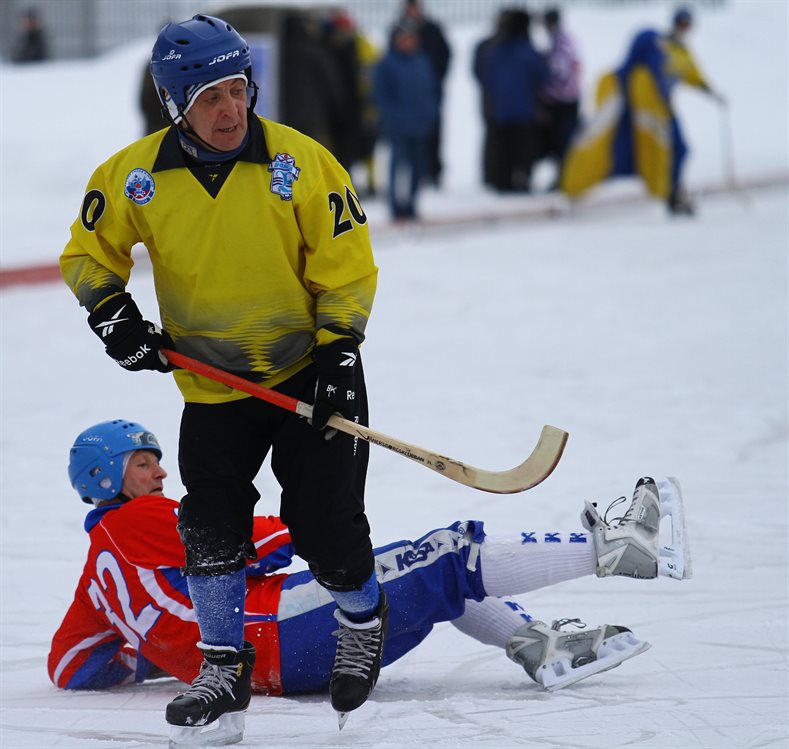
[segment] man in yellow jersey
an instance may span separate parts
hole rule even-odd
[[[179,465],[186,492],[179,507],[178,530],[185,549],[185,574],[200,630],[203,667],[188,691],[168,704],[166,717],[179,741],[192,742],[191,728],[244,715],[256,650],[243,637],[246,560],[256,558],[252,537],[253,511],[259,495],[252,482],[270,450],[272,469],[282,489],[280,515],[290,528],[295,548],[337,603],[338,643],[329,693],[341,721],[367,699],[378,677],[387,616],[386,599],[377,582],[364,499],[368,443],[324,429],[332,413],[367,424],[366,390],[359,351],[375,293],[377,275],[365,215],[346,172],[326,149],[300,132],[254,115],[255,92],[248,44],[229,24],[215,17],[200,15],[162,28],[152,51],[151,71],[169,126],[129,145],[96,168],[60,262],[64,279],[89,314],[88,323],[117,364],[131,371],[173,369],[160,349],[168,347],[315,405],[312,422],[187,371],[173,373],[185,400],[179,442]],[[145,319],[126,288],[132,266],[131,248],[144,243],[151,259],[162,327]]]

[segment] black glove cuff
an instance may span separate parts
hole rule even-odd
[[[354,371],[358,358],[358,344],[356,339],[348,337],[339,339],[328,344],[316,346],[313,352],[313,358],[319,376],[333,375],[350,376]]]

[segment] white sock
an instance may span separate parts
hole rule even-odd
[[[587,534],[572,534],[576,538],[584,537],[586,542],[571,542],[564,540],[560,542],[501,540],[486,538],[480,549],[480,563],[484,588],[488,596],[510,596],[531,591],[565,581],[596,574],[597,558],[593,541]],[[553,538],[559,534],[547,534]]]
[[[511,599],[487,597],[480,602],[467,599],[464,614],[451,622],[456,628],[465,634],[487,645],[505,648],[510,637],[522,626],[531,619],[519,603]]]

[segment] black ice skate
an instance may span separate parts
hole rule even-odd
[[[507,643],[506,652],[509,658],[523,667],[530,677],[548,691],[556,691],[595,674],[614,668],[624,661],[642,653],[652,646],[648,643],[637,639],[628,628],[614,625],[605,625],[589,630],[577,619],[554,621],[551,627],[540,621],[533,621],[519,628]],[[579,628],[575,631],[562,631],[561,627],[567,624],[574,624]]]
[[[198,643],[204,658],[200,672],[187,691],[170,702],[166,709],[166,720],[171,726],[169,748],[182,749],[194,747],[221,746],[239,742],[243,738],[245,712],[250,702],[251,688],[251,676],[255,661],[255,648],[246,641],[240,651],[228,646],[214,646]]]
[[[338,636],[338,643],[330,683],[330,694],[332,707],[338,712],[339,729],[343,727],[350,711],[357,709],[366,701],[376,684],[380,672],[384,639],[387,631],[388,607],[383,588],[379,587],[380,599],[378,610],[373,618],[367,622],[357,623],[347,618],[338,607],[333,614],[341,626],[334,634]]]

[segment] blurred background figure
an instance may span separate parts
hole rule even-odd
[[[35,9],[29,8],[22,12],[19,17],[19,26],[12,53],[12,60],[16,63],[26,63],[46,60],[49,56],[48,45],[46,35],[41,18]]]
[[[502,9],[497,15],[494,29],[491,35],[478,42],[474,49],[472,59],[472,73],[480,88],[481,110],[483,121],[482,168],[482,183],[487,186],[493,186],[493,162],[491,146],[491,104],[486,92],[483,76],[487,56],[493,46],[503,35],[507,26],[510,10]]]
[[[546,157],[555,161],[557,169],[557,175],[551,189],[558,189],[563,161],[571,139],[578,124],[579,112],[581,65],[575,40],[563,29],[560,12],[556,7],[544,12],[544,23],[550,42],[547,58],[550,76],[542,92],[542,101],[540,123],[540,158]]]
[[[524,10],[511,10],[504,16],[501,31],[484,52],[480,73],[484,96],[489,106],[489,135],[491,184],[498,192],[529,192],[531,188],[531,172],[537,153],[537,112],[538,96],[549,77],[548,65],[544,57],[533,47],[530,35],[530,15]]]
[[[343,77],[336,58],[325,43],[321,22],[310,14],[293,14],[287,16],[284,23],[284,36],[281,72],[283,123],[310,136],[334,153],[337,146],[336,135],[341,123],[347,121],[346,111],[349,105],[350,93],[343,84]]]
[[[394,31],[389,49],[376,68],[374,80],[374,97],[380,113],[382,134],[390,145],[390,159],[388,189],[391,218],[399,222],[407,222],[418,218],[416,203],[418,191],[428,163],[431,141],[439,114],[440,101],[439,86],[434,70],[426,53],[421,50],[417,28],[411,20],[404,20]]]
[[[428,160],[423,180],[437,187],[440,186],[443,169],[443,162],[441,154],[441,114],[443,102],[443,89],[451,58],[451,50],[443,29],[437,22],[426,15],[419,0],[405,0],[400,18],[393,30],[389,41],[403,22],[410,22],[416,29],[420,48],[427,56],[432,66],[438,85],[438,94],[439,114],[429,138]]]
[[[335,145],[334,154],[347,171],[351,172],[356,164],[364,165],[365,180],[353,180],[360,195],[374,195],[376,190],[376,177],[374,165],[374,149],[378,134],[378,113],[373,100],[372,81],[374,68],[380,56],[378,51],[369,39],[360,33],[354,21],[345,10],[333,10],[326,25],[326,47],[335,59],[345,96],[345,107],[335,125],[334,141]]]
[[[686,7],[675,11],[669,33],[649,29],[639,32],[631,43],[624,62],[620,68],[603,76],[598,85],[595,115],[575,140],[567,156],[560,188],[572,197],[576,197],[599,182],[612,176],[639,175],[651,195],[665,201],[671,214],[693,215],[694,207],[682,184],[682,171],[688,150],[672,101],[672,92],[680,80],[713,96],[718,103],[724,104],[723,96],[713,90],[699,69],[684,41],[693,24],[692,14]]]

